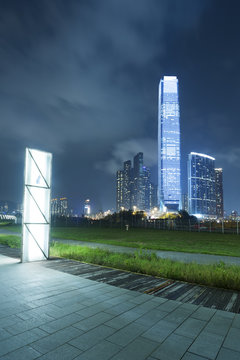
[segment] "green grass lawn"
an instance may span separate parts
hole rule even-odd
[[[175,251],[194,253],[211,254],[234,256],[240,257],[240,235],[215,233],[199,232],[166,231],[162,230],[146,229],[131,229],[128,231],[112,228],[80,227],[57,227],[51,229],[51,234],[53,238],[69,239],[108,244],[147,249]],[[8,226],[4,228],[7,230],[21,232],[21,226]]]
[[[85,247],[58,243],[54,242],[50,248],[50,256],[54,256],[67,258],[89,263],[97,264],[124,270],[161,277],[185,281],[210,286],[236,290],[240,290],[240,274],[238,266],[228,266],[221,262],[214,265],[201,265],[193,263],[187,264],[167,259],[158,259],[155,254],[148,254],[142,250],[135,252],[135,254],[124,254],[114,253],[110,251],[101,249],[93,249]],[[20,236],[0,234],[0,243],[8,245],[12,247],[20,247]]]
[[[66,239],[78,240],[131,247],[147,249],[177,251],[194,253],[213,254],[235,256],[240,256],[240,236],[235,234],[207,233],[156,230],[152,229],[131,229],[128,231],[118,229],[100,228],[75,228],[68,227],[64,228],[52,228],[52,237]]]

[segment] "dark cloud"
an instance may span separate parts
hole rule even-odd
[[[21,155],[26,146],[52,151],[54,155],[53,175],[56,195],[67,194],[70,198],[82,199],[86,196],[91,197],[98,207],[113,207],[115,202],[115,179],[113,173],[123,161],[133,157],[135,152],[144,151],[145,165],[154,167],[156,163],[157,114],[158,81],[164,75],[178,75],[180,88],[183,167],[188,153],[193,150],[217,153],[221,143],[228,146],[227,136],[237,142],[237,132],[230,127],[230,121],[239,129],[236,113],[239,90],[237,86],[239,56],[240,52],[236,46],[239,34],[236,8],[239,4],[232,0],[227,3],[210,0],[140,0],[136,1],[120,0],[103,0],[11,1],[0,3],[0,104],[2,149],[9,149],[1,155],[7,179],[14,175],[12,153],[16,153],[16,172],[22,165]],[[4,197],[6,184],[1,184],[0,197]],[[238,207],[237,202],[227,205]],[[16,193],[21,193],[21,185]]]

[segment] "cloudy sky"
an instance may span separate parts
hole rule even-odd
[[[157,118],[158,86],[160,78],[165,75],[177,75],[179,82],[181,121],[182,183],[186,192],[186,168],[187,154],[191,151],[206,153],[216,158],[216,166],[224,169],[224,182],[225,208],[227,212],[233,209],[240,211],[240,118],[238,105],[240,100],[240,32],[239,17],[240,5],[238,0],[40,0],[0,0],[0,157],[1,163],[0,200],[22,201],[24,156],[25,146],[53,152],[53,196],[67,196],[76,211],[80,212],[84,200],[89,196],[96,211],[100,209],[115,208],[115,171],[122,167],[122,162],[131,158],[139,151],[143,151],[145,164],[151,167],[153,180],[156,184],[157,146]]]

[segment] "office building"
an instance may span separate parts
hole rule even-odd
[[[145,195],[144,180],[143,159],[143,154],[144,153],[140,152],[134,158],[133,177],[134,175],[133,182],[133,201],[132,206],[136,207],[139,210],[144,210],[145,208]]]
[[[116,208],[117,212],[121,211],[124,207],[123,198],[123,172],[122,170],[118,170],[116,174]]]
[[[130,209],[131,207],[131,190],[132,186],[131,161],[129,160],[124,162],[123,173],[123,205],[125,209]]]
[[[216,218],[216,203],[215,180],[215,159],[208,155],[199,153],[191,152],[188,158],[188,190],[189,214],[201,217],[212,218]]]
[[[176,76],[165,76],[160,80],[159,89],[158,120],[158,204],[161,211],[178,211],[181,207],[181,196],[180,173],[180,116],[179,109],[178,86],[178,80]]]
[[[222,168],[215,168],[215,180],[216,198],[216,212],[217,218],[222,218],[224,217],[224,213],[223,196],[223,172]]]
[[[66,197],[62,197],[61,199],[60,197],[60,211],[61,215],[65,216],[69,215],[68,210],[68,201]]]
[[[90,199],[86,199],[84,203],[84,216],[86,217],[90,216],[91,212],[91,210]]]

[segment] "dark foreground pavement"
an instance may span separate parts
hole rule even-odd
[[[195,360],[214,359],[240,360],[240,315],[228,312],[145,294],[121,288],[54,270],[45,266],[41,262],[21,264],[17,259],[0,255],[0,359],[69,359],[100,360],[115,359],[128,359]]]

